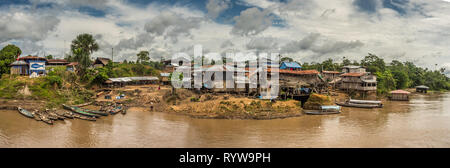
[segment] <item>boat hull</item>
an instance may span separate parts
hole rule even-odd
[[[368,109],[377,108],[382,108],[382,105],[370,104],[362,104],[346,103],[336,103],[336,104],[344,107],[348,107],[363,108],[370,108]]]
[[[64,108],[73,112],[84,116],[93,117],[100,117],[100,115],[90,113],[82,110],[82,109],[74,107],[66,106],[68,105],[63,105]]]
[[[328,112],[314,111],[305,111],[305,114],[310,115],[330,115],[335,114],[339,114],[342,113],[338,111],[336,112]]]
[[[34,118],[34,115],[30,112],[29,111],[24,109],[20,107],[18,107],[18,109],[19,113],[29,118]]]

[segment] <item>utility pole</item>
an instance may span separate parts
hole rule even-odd
[[[112,65],[114,68],[114,51],[112,47]]]

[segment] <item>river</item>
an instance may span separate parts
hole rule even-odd
[[[130,109],[127,114],[105,117],[95,122],[75,120],[58,121],[52,126],[26,118],[15,111],[0,111],[0,147],[450,147],[450,93],[431,95],[415,95],[410,102],[386,102],[383,109],[364,109],[344,108],[341,115],[315,116],[304,116],[286,119],[266,120],[234,120],[194,119],[184,116],[155,112],[145,112],[139,108]]]

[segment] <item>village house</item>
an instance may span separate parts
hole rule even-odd
[[[34,73],[37,75],[45,75],[46,73],[46,67],[47,59],[43,58],[44,57],[32,56],[26,56],[24,57],[20,57],[14,62],[10,65],[11,67],[11,74],[24,75],[30,75]]]
[[[342,90],[349,91],[362,91],[367,92],[376,91],[377,89],[377,81],[376,76],[367,73],[365,69],[359,66],[346,66],[344,67],[343,68],[343,73],[344,74],[340,75],[341,79],[339,84],[339,88]]]
[[[28,75],[29,71],[28,72],[29,68],[28,62],[27,64],[25,61],[20,61],[18,60],[14,62],[10,65],[11,67],[11,71],[10,71],[12,75]]]
[[[324,84],[323,80],[319,78],[319,72],[316,70],[306,70],[298,71],[284,70],[280,69],[279,72],[279,81],[281,93],[283,96],[288,97],[294,98],[296,96],[303,96],[308,95],[315,89],[319,89]]]
[[[111,59],[107,58],[99,57],[97,57],[93,64],[93,67],[96,68],[103,67],[107,65]]]
[[[422,85],[418,86],[416,86],[416,92],[423,93],[427,93],[427,92],[429,89],[429,87]]]
[[[322,71],[321,74],[324,81],[328,83],[335,83],[339,78],[340,72],[336,71]]]
[[[390,97],[389,95],[390,100],[399,101],[408,101],[409,99],[410,92],[402,90],[395,90],[390,92]]]
[[[279,68],[283,70],[290,70],[292,71],[297,70],[301,70],[302,67],[296,62],[282,62]]]
[[[47,62],[46,66],[49,67],[60,67],[65,66],[70,63],[64,59],[48,59]]]

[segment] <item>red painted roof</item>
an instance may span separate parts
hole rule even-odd
[[[19,60],[47,60],[47,59],[42,57],[34,56],[28,55],[30,56],[20,57],[19,56]]]
[[[360,77],[365,75],[365,73],[346,73],[339,76],[348,77]]]
[[[316,75],[320,73],[316,70],[303,70],[299,71],[293,70],[284,70],[280,69],[279,72],[280,73],[289,74],[304,75]],[[270,72],[270,69],[268,69],[268,72]]]
[[[396,91],[392,91],[389,93],[394,94],[410,94],[410,92],[402,90],[394,90]]]
[[[47,59],[48,63],[70,63],[64,59],[48,59],[48,61]]]

